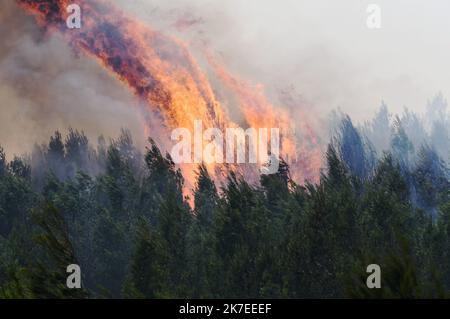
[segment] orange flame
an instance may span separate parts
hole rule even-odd
[[[262,85],[253,86],[245,81],[239,79],[228,71],[209,53],[205,53],[216,75],[229,90],[231,90],[238,99],[238,103],[248,125],[252,127],[280,128],[282,137],[282,142],[280,154],[290,165],[292,169],[291,173],[294,180],[301,181],[309,180],[312,181],[317,181],[319,171],[321,166],[321,154],[318,142],[313,133],[311,128],[304,120],[296,127],[287,109],[275,106],[271,104],[264,93],[264,89]],[[299,142],[300,136],[306,137],[309,145]],[[306,118],[302,112],[302,118]]]
[[[81,52],[98,60],[103,66],[134,91],[137,96],[146,102],[150,109],[158,111],[163,117],[164,130],[181,127],[193,130],[194,120],[202,119],[204,127],[210,128],[214,127],[222,129],[238,126],[228,116],[214,94],[213,88],[184,43],[179,39],[162,34],[131,18],[115,6],[104,0],[78,0],[77,4],[82,8],[82,29],[67,29],[66,20],[69,14],[66,9],[72,0],[16,0],[22,8],[34,15],[38,24],[47,30],[59,32],[77,52]],[[266,98],[262,88],[254,87],[232,75],[208,53],[207,57],[210,65],[221,82],[236,95],[241,110],[248,125],[257,128],[268,128],[277,127],[281,129],[282,135],[281,154],[292,167],[293,177],[299,181],[316,177],[320,166],[320,152],[313,137],[309,139],[313,146],[308,148],[298,146],[297,133],[307,136],[313,136],[302,124],[300,132],[296,131],[287,110],[274,107]],[[189,185],[194,185],[195,179],[193,165],[181,165],[183,174]],[[222,174],[217,166],[209,165],[208,169],[218,180]]]

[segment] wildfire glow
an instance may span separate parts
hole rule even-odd
[[[194,121],[200,119],[206,127],[224,128],[237,126],[229,117],[216,97],[208,79],[191,54],[185,43],[178,39],[158,32],[130,17],[111,3],[104,0],[77,0],[83,12],[82,29],[67,29],[66,24],[67,14],[66,7],[73,2],[69,0],[16,0],[22,8],[33,15],[39,25],[47,30],[59,32],[77,52],[93,57],[145,102],[151,110],[157,111],[162,115],[165,127],[159,130],[165,130],[177,127],[193,128]],[[317,177],[321,162],[319,149],[311,129],[304,123],[294,123],[285,109],[273,106],[265,96],[262,88],[250,85],[234,76],[209,53],[207,59],[214,73],[223,85],[235,95],[247,125],[253,127],[280,127],[282,134],[281,155],[291,166],[294,179],[301,182],[306,178],[311,180]],[[195,180],[194,165],[181,166],[185,178],[191,186]],[[208,168],[217,179],[224,169],[210,166]],[[303,141],[307,140],[308,144],[300,142],[300,136]],[[148,128],[150,132],[156,128]]]

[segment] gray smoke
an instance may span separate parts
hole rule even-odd
[[[197,43],[205,43],[221,57],[234,73],[255,83],[262,83],[276,105],[281,91],[291,90],[298,99],[298,104],[318,125],[327,126],[327,119],[331,110],[338,108],[360,123],[373,117],[383,99],[387,104],[391,113],[402,114],[404,106],[420,115],[427,112],[427,101],[441,90],[444,97],[450,96],[450,78],[447,73],[450,42],[444,39],[450,29],[450,21],[447,17],[450,5],[447,0],[430,0],[425,7],[423,0],[357,0],[341,1],[319,0],[245,0],[214,1],[210,0],[173,0],[167,1],[117,0],[116,3],[129,13],[158,30],[184,38],[195,50]],[[2,1],[0,15],[0,33],[3,42],[0,53],[0,141],[8,149],[18,153],[34,142],[29,138],[44,139],[56,128],[64,129],[71,126],[86,130],[87,136],[106,135],[117,135],[121,126],[131,128],[134,137],[143,139],[139,114],[134,106],[136,102],[131,93],[94,62],[85,58],[76,58],[66,44],[56,36],[43,37],[31,19],[22,14],[11,1]],[[366,26],[366,9],[369,3],[376,3],[381,7],[382,29],[370,31]]]
[[[372,116],[383,99],[390,107],[391,111],[400,114],[405,106],[417,112],[423,112],[429,99],[441,90],[445,96],[450,96],[450,79],[444,70],[448,67],[448,57],[450,53],[450,43],[446,38],[450,30],[450,21],[447,17],[450,10],[450,2],[443,0],[431,0],[426,3],[422,0],[355,0],[341,1],[319,0],[286,0],[282,1],[264,0],[233,0],[223,1],[201,0],[173,0],[169,1],[121,0],[122,6],[149,23],[176,32],[191,40],[201,38],[222,55],[224,59],[232,69],[250,79],[264,84],[271,93],[292,85],[303,97],[311,111],[318,117],[326,115],[330,110],[338,107],[359,121],[366,120]],[[366,27],[367,8],[370,3],[377,3],[381,9],[381,29],[371,30]],[[174,21],[189,21],[193,24],[178,33]]]
[[[131,92],[112,77],[100,66],[89,58],[77,57],[65,42],[56,35],[44,35],[31,18],[25,15],[16,5],[14,1],[2,1],[0,15],[0,35],[2,42],[0,49],[0,143],[6,150],[9,157],[31,150],[34,143],[46,142],[56,129],[67,132],[69,127],[83,130],[92,142],[96,142],[98,136],[102,134],[109,137],[118,137],[121,128],[129,128],[138,144],[144,145],[144,138],[139,105]]]

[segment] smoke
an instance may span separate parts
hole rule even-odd
[[[446,14],[450,9],[446,0],[432,0],[426,8],[420,0],[380,0],[376,2],[382,8],[382,29],[370,31],[366,26],[368,0],[331,1],[287,0],[281,2],[269,0],[228,1],[194,0],[147,1],[143,0],[116,0],[119,6],[139,19],[166,33],[175,34],[187,41],[202,64],[208,64],[202,58],[202,48],[206,46],[215,52],[234,73],[255,83],[262,83],[272,102],[284,106],[285,96],[281,92],[289,92],[295,99],[289,106],[295,119],[308,115],[308,120],[314,120],[317,128],[335,107],[360,122],[372,118],[383,99],[389,106],[390,112],[401,113],[404,106],[417,113],[425,112],[428,99],[441,90],[444,96],[450,96],[450,79],[444,71],[450,51],[450,42],[441,39],[450,29]],[[136,100],[130,92],[93,61],[82,57],[76,58],[71,50],[57,35],[45,36],[38,29],[31,18],[24,15],[12,1],[3,1],[0,14],[0,33],[3,43],[0,50],[0,142],[11,152],[20,152],[37,140],[46,140],[53,130],[70,126],[83,129],[90,138],[102,134],[115,136],[121,127],[129,127],[139,144],[143,143],[142,126]]]
[[[383,99],[389,105],[392,112],[401,113],[404,106],[417,112],[424,111],[428,100],[441,90],[445,96],[450,96],[450,78],[444,71],[450,51],[450,43],[443,38],[450,30],[450,23],[446,17],[450,9],[449,1],[433,0],[426,3],[422,0],[380,0],[376,1],[366,0],[333,1],[325,0],[286,0],[281,2],[270,0],[234,0],[224,1],[202,0],[176,0],[152,2],[144,0],[122,0],[118,2],[143,20],[158,26],[162,29],[177,32],[193,42],[200,39],[221,54],[227,65],[244,77],[263,84],[275,100],[278,91],[291,86],[302,96],[302,104],[316,117],[323,117],[337,107],[359,121],[367,120],[374,114]],[[366,27],[367,8],[370,3],[377,3],[381,9],[381,29],[371,30]],[[177,21],[191,21],[181,31],[177,29]]]
[[[0,49],[0,142],[10,156],[32,150],[32,144],[47,141],[49,137],[57,129],[65,131],[70,127],[83,130],[90,139],[95,142],[98,136],[102,134],[109,137],[115,137],[120,134],[120,128],[129,128],[138,145],[144,145],[143,126],[140,114],[141,110],[134,96],[96,63],[84,57],[77,57],[68,45],[56,35],[46,35],[35,23],[32,18],[23,14],[14,1],[5,1],[1,3],[0,20],[0,33],[3,43]]]

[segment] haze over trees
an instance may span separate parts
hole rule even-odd
[[[4,151],[0,148],[0,298],[248,298],[271,297],[277,298],[386,297],[446,297],[450,287],[450,184],[448,165],[450,157],[449,116],[445,99],[440,94],[429,103],[426,116],[422,117],[406,109],[400,116],[392,116],[384,103],[374,119],[357,127],[347,115],[340,115],[325,154],[324,170],[317,184],[298,185],[291,180],[289,166],[282,162],[278,174],[262,176],[260,185],[251,185],[232,173],[223,189],[216,186],[203,166],[198,167],[196,185],[192,195],[196,208],[191,208],[182,192],[183,178],[170,157],[162,153],[152,140],[143,154],[134,146],[130,135],[125,129],[118,139],[108,142],[101,136],[95,149],[83,133],[71,129],[65,137],[57,131],[45,145],[35,146],[30,155],[7,161]],[[65,285],[67,264],[79,264],[82,272],[82,289],[68,289]],[[382,266],[382,289],[368,289],[366,267],[374,263]]]

